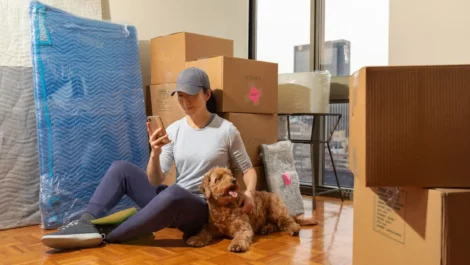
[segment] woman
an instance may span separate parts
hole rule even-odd
[[[132,238],[172,226],[183,231],[185,238],[197,233],[208,220],[208,207],[199,189],[204,174],[214,166],[239,167],[244,173],[244,179],[247,189],[241,203],[244,211],[249,212],[253,206],[253,194],[255,190],[257,177],[238,131],[233,124],[215,114],[215,101],[210,88],[209,78],[205,72],[196,68],[189,68],[182,71],[178,78],[176,88],[171,95],[177,94],[179,103],[187,116],[168,126],[166,135],[158,138],[161,128],[150,134],[149,123],[147,127],[150,135],[149,140],[152,149],[146,173],[131,163],[121,161],[113,163],[99,184],[81,217],[60,228],[56,233],[45,235],[41,241],[46,245],[53,248],[72,248],[97,246],[104,240],[111,243],[122,242]],[[118,204],[124,194],[128,195],[141,209],[140,211],[109,232],[94,226],[90,221],[101,216]],[[175,162],[177,174],[176,184],[171,186],[161,185],[170,169],[173,161]]]

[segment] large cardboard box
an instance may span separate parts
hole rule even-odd
[[[176,83],[170,83],[172,84],[150,85],[150,94],[152,109],[152,115],[157,115],[161,116],[165,127],[167,127],[174,122],[184,117],[185,117],[185,112],[181,107],[175,94],[172,98],[170,93],[176,88]]]
[[[151,39],[151,84],[158,84],[175,83],[179,74],[185,67],[186,61],[192,61],[203,58],[208,58],[216,56],[233,56],[234,50],[233,40],[220,38],[185,32],[181,32],[173,34],[159,37]]]
[[[350,148],[349,157],[351,170],[357,175],[357,171],[365,173],[358,175],[368,187],[375,186],[428,187],[470,187],[470,170],[466,168],[470,157],[470,121],[470,65],[460,65],[456,66],[442,66],[368,67],[362,69],[350,78]]]
[[[211,86],[217,101],[217,112],[231,112],[246,113],[273,114],[277,114],[278,92],[278,64],[245,59],[219,56],[212,58],[199,60],[186,63],[186,67],[194,67],[202,69],[208,74]]]
[[[277,115],[257,114],[235,113],[223,113],[219,115],[232,123],[239,131],[247,152],[254,167],[261,166],[262,162],[260,158],[260,152],[261,144],[272,144],[277,142],[277,124],[278,122]]]
[[[257,181],[256,190],[261,191],[268,191],[268,189],[264,168],[263,166],[257,166],[259,167],[254,167],[255,170],[257,175]],[[246,186],[243,178],[243,174],[241,170],[237,169],[231,169],[233,174],[237,180],[238,183],[241,191],[245,191],[246,190]]]
[[[465,209],[470,203],[470,190],[431,189],[411,188],[401,188],[397,193],[394,189],[378,188],[367,188],[362,179],[356,178],[354,190],[354,221],[353,265],[461,265],[468,264],[467,254],[470,246],[468,239],[470,235],[470,212]]]

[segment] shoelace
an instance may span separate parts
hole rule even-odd
[[[72,221],[66,225],[58,228],[60,229],[58,230],[62,230],[67,228],[70,227],[78,225],[79,221],[78,219],[73,221]]]

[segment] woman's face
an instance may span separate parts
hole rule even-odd
[[[178,99],[179,103],[187,115],[192,115],[206,110],[206,102],[209,98],[210,96],[210,92],[209,90],[206,94],[202,88],[197,95],[192,95],[182,92],[177,92]]]

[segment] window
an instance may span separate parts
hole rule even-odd
[[[320,69],[329,71],[332,76],[332,83],[349,81],[339,77],[348,77],[354,72],[365,66],[374,65],[388,65],[388,18],[389,0],[321,0],[321,9],[314,13],[320,17],[320,30],[316,33],[319,39],[320,57]],[[342,117],[334,134],[331,143],[332,154],[341,186],[352,189],[354,185],[354,177],[349,168],[349,119],[349,104],[346,97],[343,101],[340,97],[340,103],[330,102],[330,113],[341,113]],[[322,159],[323,173],[319,180],[322,186],[336,186],[336,181],[327,147]],[[332,119],[328,119],[325,126],[326,134],[333,123]]]
[[[353,174],[349,169],[349,115],[348,90],[349,76],[354,72],[365,66],[388,65],[389,0],[295,0],[291,1],[277,0],[251,0],[256,2],[256,36],[255,59],[265,61],[276,62],[279,66],[279,73],[307,72],[314,70],[327,70],[332,74],[329,113],[341,113],[342,117],[332,138],[331,148],[340,184],[347,188],[353,188],[354,180]],[[303,144],[294,144],[294,157],[301,184],[307,186],[312,186],[312,174],[314,174],[317,185],[326,188],[337,185],[332,167],[332,163],[326,145],[320,145],[319,149],[313,151],[319,155],[312,161],[310,146]],[[309,139],[312,127],[312,120],[304,117],[291,117],[291,139]],[[320,137],[328,135],[330,129],[334,122],[333,118],[326,118],[322,123],[323,128]],[[312,162],[319,167],[312,171]]]
[[[388,65],[388,52],[389,0],[321,0],[321,8],[314,13],[323,19],[320,20],[320,29],[317,33],[321,52],[320,55],[321,69],[329,70],[332,76],[348,76],[362,67],[372,65]]]
[[[309,71],[310,52],[308,48],[302,49],[304,43],[308,47],[310,43],[311,30],[310,28],[311,0],[257,0],[256,15],[256,60],[278,63],[279,73],[293,73],[296,66],[298,71]],[[295,54],[294,50],[300,50]],[[297,60],[293,57],[297,54]],[[293,63],[296,62],[297,66]]]

